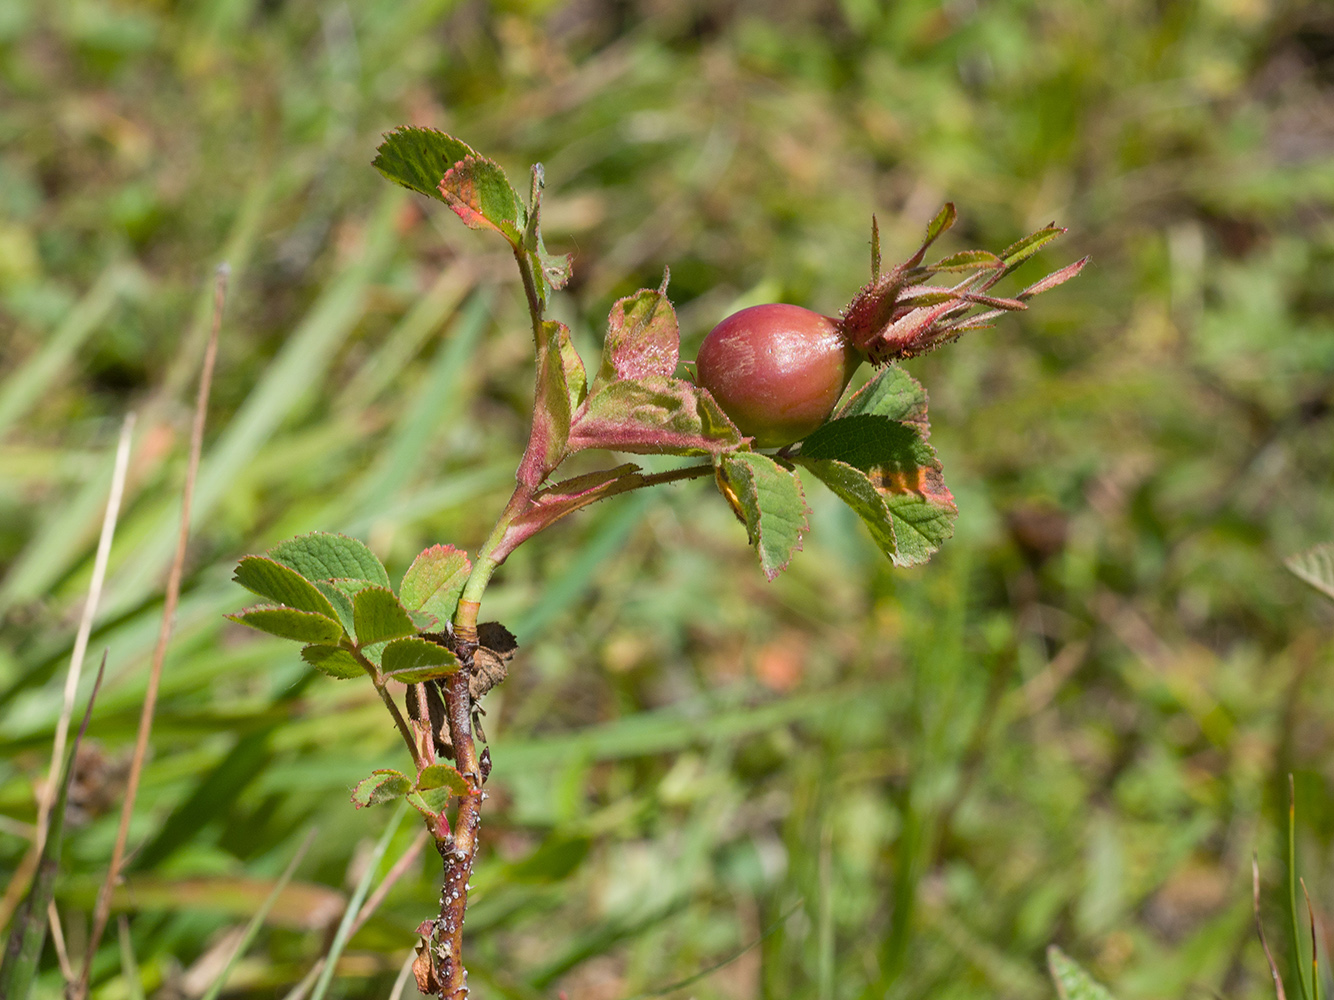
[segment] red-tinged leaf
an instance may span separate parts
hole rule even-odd
[[[445,764],[434,764],[426,767],[421,770],[418,777],[417,786],[417,791],[427,791],[437,789],[445,789],[456,795],[466,795],[469,791],[469,786],[467,781],[461,773],[452,766]]]
[[[439,188],[444,199],[466,225],[474,229],[490,229],[500,233],[517,249],[522,245],[522,233],[526,223],[526,210],[498,164],[483,157],[474,155],[465,157],[450,168],[439,182]]]
[[[441,180],[453,165],[466,157],[475,156],[475,151],[459,140],[442,132],[427,128],[405,126],[386,133],[372,163],[386,178],[409,189],[441,201],[445,200],[439,188]]]
[[[353,790],[351,797],[352,802],[359,808],[394,800],[408,794],[413,788],[411,780],[400,772],[390,769],[378,769],[357,784]]]
[[[637,465],[626,463],[611,469],[594,472],[559,482],[536,494],[530,507],[511,522],[495,555],[507,554],[528,538],[564,517],[597,501],[638,487],[644,480]]]
[[[928,266],[925,270],[930,273],[949,271],[957,271],[972,270],[980,268],[987,269],[999,269],[1004,267],[1004,262],[995,254],[982,250],[968,250],[953,254],[939,260]]]
[[[435,788],[423,792],[411,791],[406,798],[408,803],[422,815],[427,818],[434,820],[446,809],[453,794],[447,788]]]
[[[419,554],[405,574],[400,589],[400,600],[411,611],[419,610],[431,614],[441,623],[450,621],[454,614],[458,600],[472,568],[467,553],[449,545],[434,545]]]
[[[355,635],[359,647],[415,634],[416,628],[411,619],[392,591],[386,587],[367,587],[357,592],[353,600]]]
[[[343,630],[339,623],[325,616],[284,607],[270,606],[257,606],[226,617],[232,620],[258,630],[283,638],[304,642],[335,643],[343,636]]]
[[[871,271],[872,283],[880,277],[881,263],[881,254],[880,239],[878,227],[878,220],[873,213],[872,220],[871,253]]]
[[[1021,311],[1027,309],[1026,303],[1016,299],[995,297],[975,292],[963,291],[957,294],[960,299],[970,303],[984,305],[1003,311]]]
[[[654,377],[672,377],[679,362],[680,336],[676,314],[665,293],[667,279],[664,275],[663,285],[657,290],[643,289],[616,302],[610,313],[601,366],[594,389],[615,379],[640,379]]]
[[[233,580],[255,593],[285,606],[335,619],[336,612],[329,600],[310,582],[292,568],[267,557],[257,556],[246,556],[239,561]]]
[[[340,646],[324,644],[312,644],[304,647],[301,652],[303,660],[320,672],[335,679],[349,679],[362,676],[366,671],[350,651]]]
[[[1056,287],[1077,276],[1091,259],[1087,256],[1050,274],[1029,286],[1015,297],[1021,301],[1035,296]]]
[[[438,679],[456,672],[459,668],[459,663],[453,652],[429,640],[416,637],[406,637],[389,642],[382,651],[380,665],[386,678],[410,684]]]
[[[942,234],[953,226],[957,218],[957,214],[954,203],[946,203],[928,226],[923,242],[918,250],[900,269],[904,270],[917,267],[924,257],[927,250]]]
[[[764,573],[771,582],[789,564],[793,553],[800,550],[803,535],[809,531],[809,512],[799,476],[765,455],[752,452],[738,452],[721,458],[717,468],[719,486],[746,526],[751,544],[755,546]]]
[[[573,346],[568,328],[561,323],[547,323],[545,342],[540,349],[532,426],[528,445],[516,475],[519,482],[534,489],[564,460],[571,423],[571,416],[585,378],[582,364]],[[569,382],[572,375],[575,380],[574,386]]]
[[[592,447],[642,454],[717,455],[737,450],[741,446],[742,436],[707,391],[690,383],[670,378],[613,381],[590,395],[574,417],[568,444],[570,453]]]
[[[333,579],[363,580],[384,587],[389,587],[389,577],[383,566],[366,545],[357,539],[335,533],[315,532],[285,541],[269,550],[269,557],[291,568],[310,581]]]

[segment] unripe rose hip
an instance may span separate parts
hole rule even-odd
[[[806,437],[827,419],[864,356],[846,341],[835,320],[801,307],[783,304],[766,304],[743,309],[720,322],[706,337],[697,356],[697,382],[709,392],[743,433],[754,438],[758,447],[780,447]]]

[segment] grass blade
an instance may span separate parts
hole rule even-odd
[[[201,1000],[216,1000],[237,961],[242,957],[255,937],[268,914],[291,878],[313,842],[318,831],[311,829],[264,902],[251,919],[235,949],[223,969],[204,994]]]
[[[118,919],[119,943],[122,968],[122,976],[126,985],[126,990],[129,1000],[145,1000],[140,971],[134,952],[128,921],[122,914]]]
[[[1293,776],[1290,772],[1288,777],[1289,793],[1289,803],[1287,833],[1287,854],[1289,911],[1294,959],[1297,967],[1297,978],[1303,1000],[1312,1000],[1302,968],[1302,935],[1299,928],[1299,919],[1297,905],[1297,885],[1295,843],[1295,782]]]

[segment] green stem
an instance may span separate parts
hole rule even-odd
[[[543,307],[528,254],[522,246],[514,246],[513,251],[521,276],[530,314],[536,347],[539,352],[545,345],[545,333],[543,327]]]
[[[369,675],[377,692],[389,711],[412,756],[419,773],[424,765],[415,737],[387,688],[386,683],[379,669],[358,650],[354,648],[350,650]]]

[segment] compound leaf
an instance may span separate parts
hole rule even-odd
[[[353,599],[355,633],[358,645],[363,646],[405,636],[415,635],[416,628],[407,612],[389,588],[372,586],[358,591]]]
[[[396,770],[388,769],[377,769],[355,786],[351,795],[352,802],[359,808],[394,800],[411,792],[413,786],[409,778]]]
[[[799,476],[765,455],[751,452],[739,452],[723,457],[718,466],[719,484],[743,520],[767,578],[773,580],[789,564],[793,552],[800,550],[802,536],[809,528],[807,507]]]
[[[381,654],[380,665],[387,678],[409,684],[437,679],[456,672],[459,668],[459,663],[453,652],[434,642],[416,636],[393,640],[385,646]]]
[[[459,597],[471,571],[471,564],[467,553],[451,545],[434,545],[420,553],[404,575],[400,589],[400,600],[410,610],[427,612],[443,623],[452,620]]]
[[[574,417],[568,444],[569,453],[591,447],[643,454],[718,455],[737,450],[741,444],[741,435],[707,391],[685,381],[660,376],[640,379],[613,381],[592,392]]]
[[[427,128],[404,126],[385,134],[384,140],[378,148],[373,164],[386,178],[402,186],[440,201],[445,201],[439,187],[441,180],[453,165],[468,156],[476,156],[475,151],[459,140],[442,132]]]
[[[323,644],[313,644],[304,647],[301,652],[303,660],[320,672],[335,679],[349,679],[364,675],[364,669],[350,651],[340,646]]]
[[[313,584],[292,568],[270,558],[259,556],[248,556],[240,559],[233,579],[251,591],[285,606],[335,619],[336,612],[329,600]]]
[[[358,540],[341,534],[317,532],[286,540],[268,551],[269,557],[292,569],[310,581],[345,578],[352,580],[364,580],[382,587],[389,587],[389,577],[383,566],[366,545]]]

